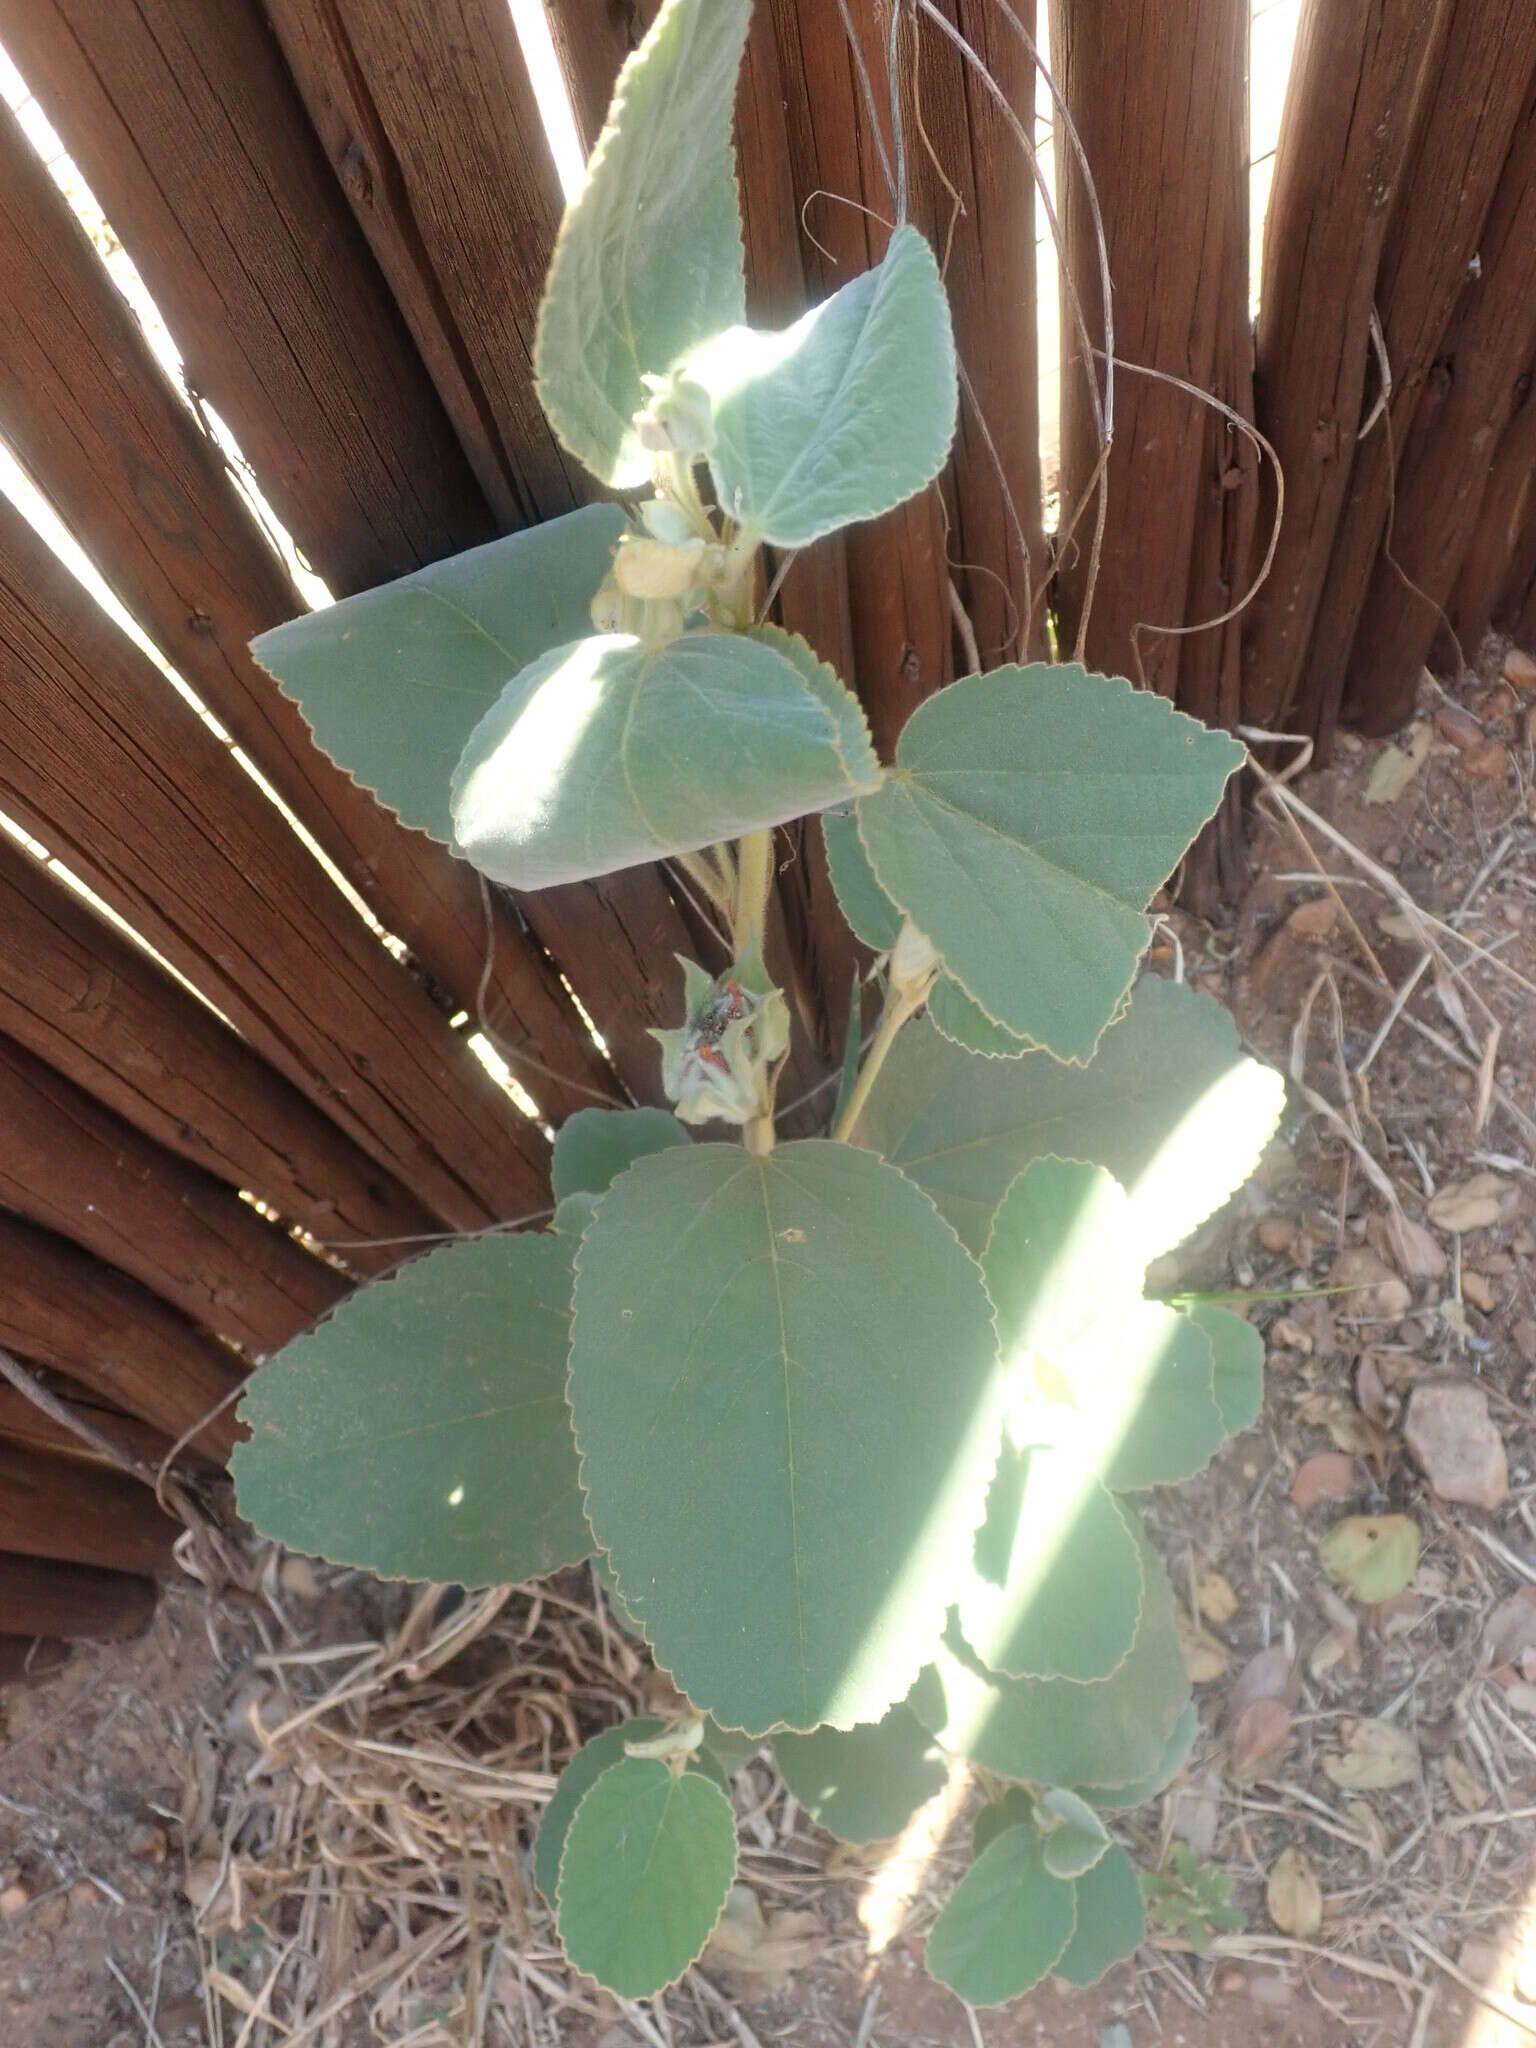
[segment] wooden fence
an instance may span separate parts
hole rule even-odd
[[[675,1021],[678,951],[716,957],[693,906],[654,868],[513,901],[393,819],[323,758],[246,646],[301,603],[209,425],[225,421],[302,558],[339,597],[583,502],[592,487],[552,439],[529,388],[533,321],[562,193],[506,0],[0,0],[0,38],[160,307],[183,363],[179,392],[16,118],[0,120],[0,438],[212,721],[199,717],[12,504],[0,502],[0,807],[32,843],[0,837],[0,1344],[65,1405],[50,1417],[0,1386],[0,1669],[20,1659],[5,1637],[104,1635],[142,1621],[174,1530],[139,1483],[110,1469],[64,1425],[71,1414],[153,1462],[275,1347],[419,1238],[537,1212],[547,1200],[545,1124],[590,1101],[657,1098],[652,1023]],[[1045,535],[1037,388],[1035,192],[1020,140],[1035,136],[1034,0],[918,0],[901,30],[900,116],[912,214],[944,256],[967,385],[955,456],[936,490],[794,563],[780,613],[855,682],[881,745],[962,660],[1043,652],[1051,629],[1213,721],[1315,733],[1325,749],[1341,714],[1378,728],[1400,717],[1449,627],[1474,642],[1491,621],[1536,634],[1536,11],[1527,0],[1306,0],[1275,170],[1255,344],[1248,308],[1247,0],[1050,0],[1063,255],[1061,522]],[[737,114],[753,318],[781,322],[880,254],[894,136],[885,83],[889,1],[834,0],[757,0]],[[841,1038],[856,955],[833,907],[816,829],[782,834],[771,952],[805,1028],[787,1098],[814,1087]],[[649,17],[642,0],[546,0],[581,142],[591,144],[618,65]],[[1284,465],[1287,510],[1269,582],[1240,619],[1179,634],[1237,604],[1274,525],[1275,483],[1227,417],[1132,365],[1182,378],[1264,430]],[[1089,391],[1103,388],[1099,221],[1074,166],[1073,131],[1094,171],[1122,367],[1107,464]],[[248,759],[394,941],[383,945],[242,765]],[[524,1116],[469,1043],[483,1021],[541,1116]],[[1207,891],[1236,873],[1240,841],[1229,816],[1195,875]],[[189,1453],[217,1464],[232,1441],[227,1408]],[[1096,593],[1088,603],[1099,482],[1109,487]]]

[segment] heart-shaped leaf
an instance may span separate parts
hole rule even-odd
[[[675,1777],[664,1761],[630,1757],[607,1768],[582,1797],[569,1827],[559,1865],[558,1930],[570,1963],[622,1998],[649,1998],[677,1979],[699,1957],[724,1907],[736,1871],[736,1827],[730,1800],[707,1776],[691,1769]]]
[[[531,890],[588,877],[725,840],[820,809],[878,781],[879,769],[871,750],[851,762],[843,755],[838,722],[791,658],[766,641],[746,635],[698,632],[653,648],[628,635],[594,636],[551,651],[517,676],[471,734],[453,779],[452,814],[457,847],[486,875],[510,886]]]
[[[643,1155],[692,1142],[686,1129],[669,1112],[647,1107],[627,1110],[586,1109],[569,1116],[556,1135],[550,1175],[557,1204],[577,1194],[603,1195],[613,1180]]]
[[[1139,1549],[1125,1515],[1113,1499],[1075,1460],[1044,1447],[1020,1453],[1005,1443],[988,1498],[987,1516],[975,1542],[975,1566],[960,1595],[960,1617],[966,1638],[990,1669],[1012,1675],[1098,1679],[1109,1677],[1128,1654],[1135,1635],[1143,1594]]]
[[[404,578],[277,627],[252,642],[252,653],[299,705],[321,749],[407,824],[451,844],[450,781],[466,741],[511,678],[550,649],[567,644],[590,631],[589,601],[605,576],[625,520],[621,507],[604,505],[586,508],[430,565]]]
[[[543,1812],[534,1847],[534,1876],[538,1889],[549,1904],[556,1904],[561,1859],[571,1822],[587,1791],[606,1770],[626,1757],[629,1745],[651,1741],[662,1735],[667,1725],[660,1719],[645,1717],[616,1724],[590,1740],[572,1756],[560,1775],[553,1794]],[[727,1790],[726,1775],[719,1759],[708,1750],[700,1750],[690,1768],[701,1768],[723,1791]]]
[[[720,505],[754,537],[776,546],[801,547],[841,527],[877,516],[921,490],[941,468],[954,433],[958,399],[955,351],[947,299],[932,251],[918,230],[906,225],[895,230],[882,261],[780,333],[739,327],[716,336],[690,358],[686,373],[712,396],[714,438],[709,461]]]
[[[1036,664],[967,677],[927,700],[911,717],[898,743],[896,770],[858,809],[860,833],[882,887],[934,944],[951,976],[997,1025],[1066,1059],[1087,1062],[1121,1003],[1149,937],[1144,908],[1218,804],[1226,782],[1243,760],[1243,747],[1121,679],[1090,676],[1079,667]]]
[[[623,490],[649,478],[652,458],[639,439],[634,416],[647,403],[646,375],[666,373],[696,344],[745,318],[744,262],[731,139],[736,80],[749,22],[750,0],[666,0],[644,41],[619,74],[604,131],[593,151],[582,188],[567,210],[549,272],[537,327],[534,361],[537,394],[558,436],[601,482]]]
[[[904,1704],[896,1704],[878,1723],[860,1725],[846,1732],[824,1727],[806,1735],[787,1733],[774,1737],[774,1755],[787,1785],[814,1820],[843,1841],[860,1844],[896,1837],[918,1807],[941,1790],[948,1778],[948,1763],[927,1731]]]
[[[686,1695],[727,1727],[756,1731],[876,1721],[907,1689],[942,1628],[944,1608],[967,1560],[999,1442],[995,1332],[979,1271],[918,1189],[869,1153],[813,1139],[780,1146],[765,1159],[720,1144],[671,1149],[640,1160],[607,1192],[581,1244],[571,1347],[570,1393],[589,1512],[629,1605]]]
[[[1076,1926],[1073,1938],[1054,1966],[1054,1975],[1069,1984],[1082,1989],[1099,1981],[1111,1967],[1133,1954],[1145,1934],[1145,1912],[1140,1882],[1130,1858],[1118,1844],[1111,1844],[1101,1858],[1075,1881]]]
[[[491,1235],[439,1249],[348,1297],[324,1323],[294,1341],[253,1376],[240,1409],[252,1437],[236,1449],[233,1466],[241,1512],[263,1532],[293,1548],[397,1578],[480,1585],[521,1581],[582,1560],[594,1547],[584,1515],[564,1390],[570,1322],[572,1246],[564,1236]]]
[[[1247,1178],[1278,1122],[1285,1095],[1279,1075],[1243,1054],[1231,1018],[1219,1003],[1149,975],[1138,983],[1124,1017],[1105,1034],[1093,1063],[1082,1071],[1039,1053],[1009,1062],[971,1058],[922,1018],[902,1030],[874,1085],[856,1134],[926,1189],[969,1247],[980,1253],[1004,1193],[1030,1160],[1052,1153],[1105,1166],[1128,1191],[1137,1240],[1148,1258],[1179,1243]]]
[[[1331,1528],[1318,1547],[1321,1560],[1330,1577],[1364,1605],[1376,1605],[1406,1590],[1417,1570],[1422,1533],[1415,1519],[1403,1514],[1346,1517]]]
[[[1052,1876],[1045,1865],[1043,1840],[1031,1826],[1004,1829],[979,1856],[944,1906],[928,1938],[926,1957],[928,1972],[973,2006],[996,2005],[1023,1994],[1050,1972],[1071,1942],[1077,1924],[1075,1887]]]

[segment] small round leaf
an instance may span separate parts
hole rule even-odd
[[[1054,1975],[1077,1988],[1098,1982],[1112,1966],[1133,1954],[1145,1934],[1145,1908],[1137,1871],[1123,1848],[1111,1843],[1105,1853],[1089,1870],[1075,1880],[1077,1914],[1076,1929],[1071,1942],[1054,1967]]]
[[[1029,1990],[1052,1970],[1073,1938],[1077,1911],[1074,1886],[1052,1876],[1045,1865],[1043,1841],[1031,1826],[1015,1826],[1000,1833],[980,1855],[950,1897],[929,1934],[926,1957],[929,1973],[973,2006],[999,2005]]]

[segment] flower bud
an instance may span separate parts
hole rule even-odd
[[[614,557],[614,577],[620,590],[627,596],[648,601],[683,598],[697,583],[706,545],[697,535],[682,545],[673,545],[644,536],[626,535]]]
[[[681,1121],[697,1124],[717,1120],[743,1125],[768,1112],[772,1071],[788,1049],[790,1030],[789,1010],[780,991],[771,985],[753,986],[759,979],[750,962],[741,962],[714,979],[693,963],[684,961],[687,1017],[681,1029],[651,1031],[663,1050],[662,1084]]]

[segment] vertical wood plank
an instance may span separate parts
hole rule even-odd
[[[1426,81],[1424,101],[1385,236],[1375,295],[1393,385],[1387,414],[1353,453],[1349,483],[1329,561],[1293,720],[1298,729],[1316,734],[1325,753],[1331,745],[1347,668],[1388,517],[1394,460],[1401,455],[1479,242],[1536,59],[1536,10],[1524,0],[1459,0],[1446,21],[1442,50]],[[1371,369],[1371,388],[1379,390],[1379,372]]]
[[[1344,715],[1370,733],[1389,731],[1411,712],[1424,666],[1478,519],[1498,443],[1519,409],[1522,384],[1528,392],[1536,358],[1536,85],[1532,80],[1480,241],[1481,273],[1465,285],[1400,455],[1391,542],[1394,565],[1380,558],[1374,570],[1345,684]]]
[[[1447,611],[1468,662],[1475,665],[1479,646],[1490,627],[1516,557],[1520,536],[1536,496],[1536,393],[1529,370],[1519,381],[1515,396],[1515,413],[1498,444],[1476,528],[1468,545]]]
[[[1369,366],[1369,325],[1384,238],[1413,130],[1421,83],[1445,14],[1443,0],[1305,0],[1284,107],[1266,229],[1257,342],[1256,406],[1259,423],[1277,449],[1286,479],[1285,519],[1271,576],[1249,617],[1244,637],[1244,711],[1251,723],[1278,730],[1296,696],[1349,481]]]

